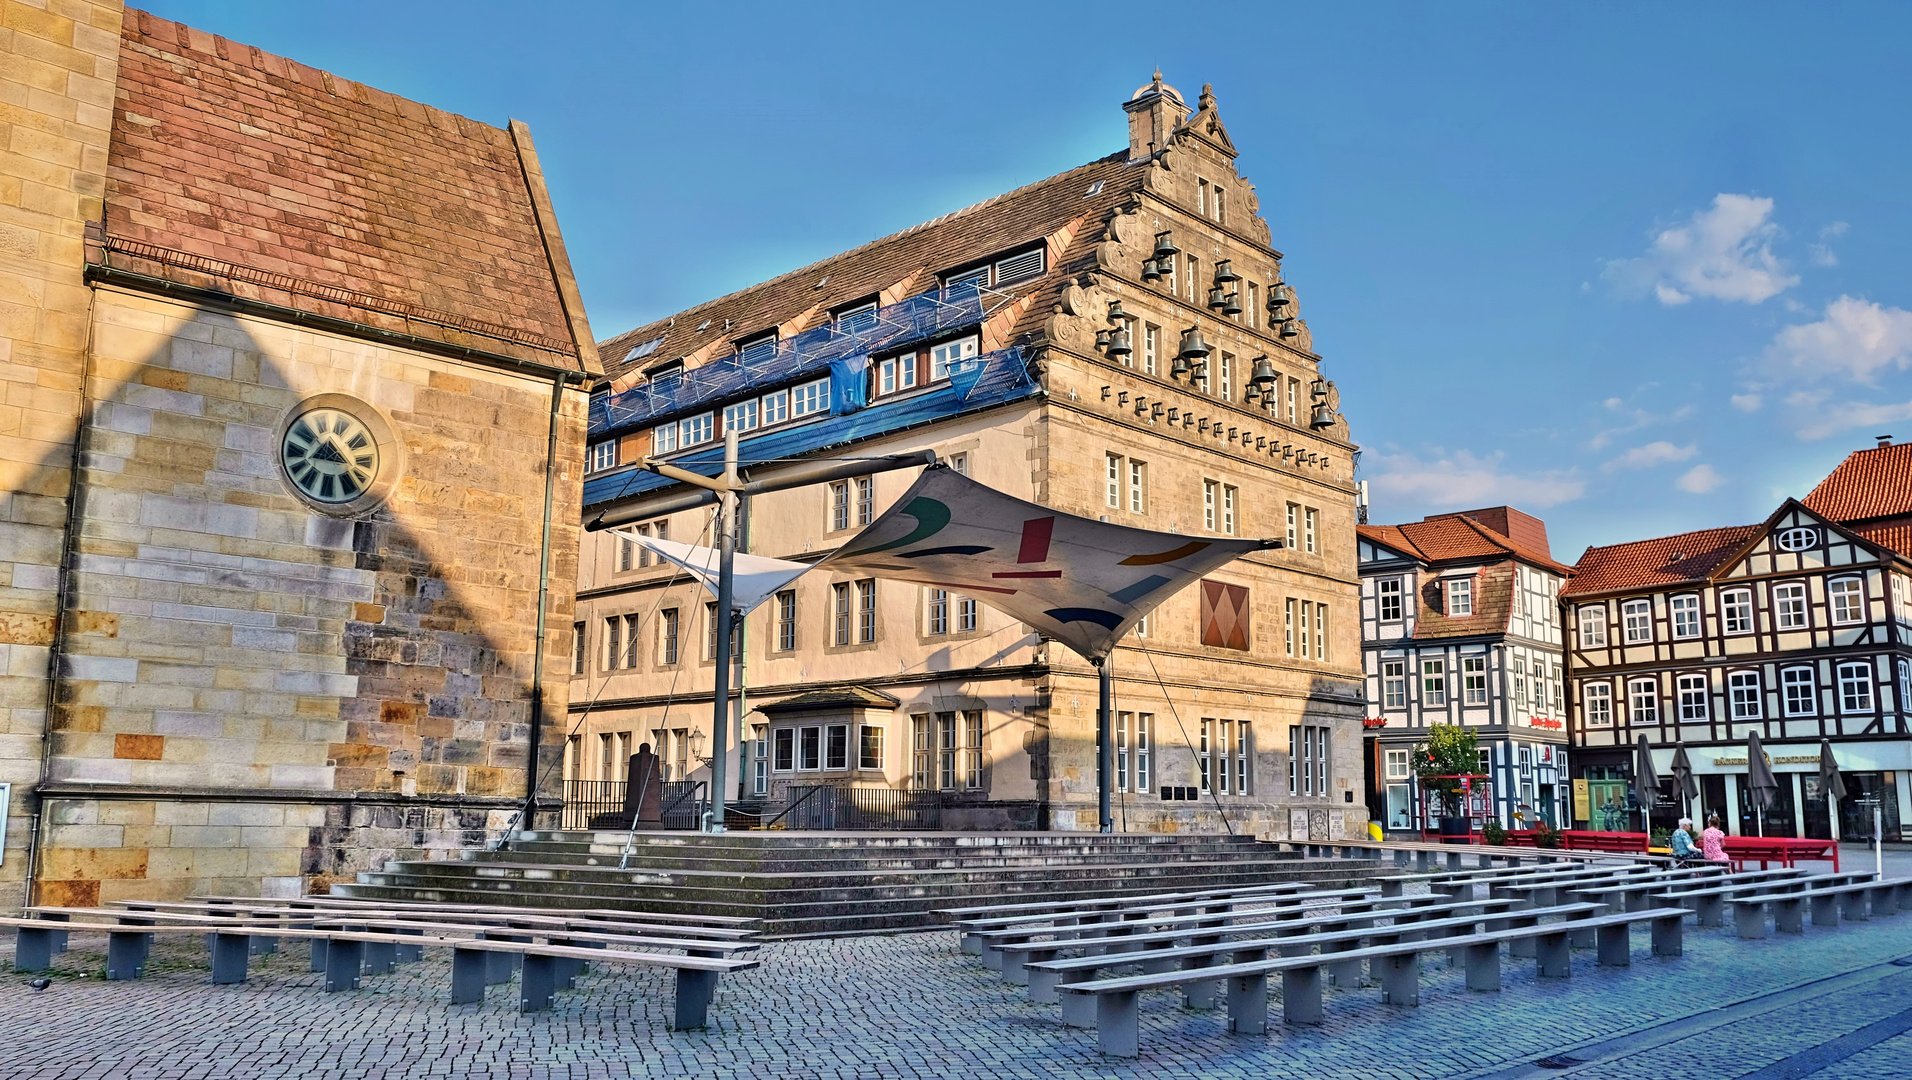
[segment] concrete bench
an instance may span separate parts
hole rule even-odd
[[[488,914],[531,915],[666,924],[744,929],[759,926],[763,920],[757,917],[708,915],[637,910],[596,908],[584,909],[531,907],[512,905],[487,905],[423,901],[400,901],[328,896],[304,896],[293,898],[242,897],[218,895],[188,896],[187,901],[214,904],[280,904],[288,906],[359,908]]]
[[[1204,905],[1248,901],[1308,893],[1314,888],[1308,883],[1283,882],[1245,888],[1162,894],[1137,897],[1107,897],[1084,901],[1004,906],[1044,910],[1034,910],[947,918],[962,936],[962,950],[973,954],[981,952],[981,945],[974,935],[982,931],[1012,927],[1022,924],[1060,924],[1112,922],[1135,916],[1137,912],[1157,911],[1170,906],[1193,908]],[[948,915],[966,909],[945,909],[941,914]]]
[[[1062,951],[1086,950],[1090,955],[1109,957],[1113,963],[1142,963],[1146,970],[1166,963],[1160,970],[1173,969],[1174,961],[1162,959],[1178,940],[1188,939],[1197,946],[1252,934],[1297,935],[1328,926],[1344,927],[1385,917],[1399,924],[1415,923],[1466,909],[1506,911],[1516,906],[1514,901],[1476,900],[1440,903],[1438,897],[1382,898],[1371,896],[1338,905],[1331,915],[1319,908],[1285,907],[1236,913],[1243,921],[1210,920],[1191,924],[1186,920],[1164,920],[1160,928],[1111,940],[1091,937],[1063,937],[1001,944],[1001,969],[1004,980],[1016,985],[1031,985],[1030,963],[1055,960]],[[1321,917],[1312,925],[1304,916],[1317,914]]]
[[[730,926],[702,926],[686,923],[622,922],[600,917],[579,917],[559,909],[529,909],[501,907],[494,912],[443,911],[420,906],[332,908],[303,906],[297,902],[256,901],[251,904],[200,902],[114,901],[108,906],[129,911],[191,911],[217,917],[223,913],[250,914],[281,912],[293,917],[309,919],[330,914],[469,924],[475,926],[521,927],[555,926],[570,929],[643,933],[669,937],[706,938],[714,940],[746,940],[757,935],[756,929]]]
[[[1682,882],[1656,878],[1648,881],[1635,881],[1614,885],[1590,885],[1566,890],[1574,895],[1621,905],[1628,911],[1656,905],[1652,899],[1677,889]],[[1727,870],[1723,862],[1708,865],[1716,870],[1710,873],[1700,871],[1691,882],[1693,888],[1734,883],[1756,884],[1805,875],[1803,870],[1752,871],[1736,874]]]
[[[1742,939],[1766,938],[1766,908],[1772,907],[1776,931],[1782,933],[1803,934],[1805,911],[1810,904],[1813,926],[1836,927],[1843,918],[1848,921],[1865,921],[1873,915],[1888,916],[1912,908],[1912,876],[1881,880],[1864,880],[1843,884],[1821,885],[1801,891],[1777,891],[1727,898],[1734,910],[1736,933]]]
[[[1070,1004],[1071,997],[1091,998],[1102,1053],[1133,1058],[1139,1054],[1138,996],[1141,991],[1176,988],[1188,982],[1226,979],[1229,1030],[1238,1033],[1262,1033],[1267,1027],[1267,976],[1279,973],[1283,978],[1284,1021],[1292,1025],[1319,1024],[1323,1018],[1322,968],[1330,962],[1381,961],[1383,1001],[1402,1006],[1419,1005],[1419,956],[1426,951],[1457,949],[1463,951],[1468,990],[1500,990],[1500,944],[1527,937],[1539,940],[1538,967],[1542,978],[1567,978],[1570,974],[1570,933],[1591,926],[1599,936],[1598,963],[1614,967],[1631,964],[1630,926],[1638,922],[1651,922],[1654,953],[1663,956],[1680,956],[1683,909],[1662,908],[1496,930],[1457,937],[1397,942],[1338,953],[1251,959],[1202,969],[1061,984],[1065,1021],[1090,1014],[1085,1004]]]
[[[1039,918],[991,929],[976,929],[965,935],[977,944],[971,951],[980,954],[986,966],[999,967],[1001,948],[1041,937],[1063,940],[1085,938],[1101,939],[1124,938],[1156,926],[1211,922],[1250,914],[1261,915],[1277,910],[1298,912],[1317,907],[1375,898],[1371,890],[1357,888],[1206,901],[1199,904],[1182,904],[1164,908],[1149,906],[1105,912],[1095,919],[1049,920]]]
[[[1233,955],[1237,962],[1265,957],[1271,948],[1284,957],[1307,955],[1317,949],[1331,985],[1360,985],[1364,961],[1345,957],[1366,943],[1389,944],[1408,939],[1427,940],[1432,936],[1464,936],[1486,921],[1492,929],[1537,925],[1543,917],[1585,917],[1599,914],[1599,905],[1588,903],[1562,905],[1549,909],[1506,910],[1503,901],[1471,901],[1485,911],[1373,925],[1385,912],[1329,919],[1300,933],[1280,933],[1284,926],[1231,928],[1230,933],[1139,954],[1108,954],[1037,960],[1029,962],[1029,999],[1038,1003],[1057,1003],[1064,986],[1094,980],[1098,971],[1141,963],[1144,974],[1193,971],[1210,966],[1218,956]],[[1198,1009],[1212,1005],[1220,979],[1182,983],[1187,1008]],[[1085,1010],[1064,1019],[1075,1026],[1091,1026]],[[1069,1007],[1086,1010],[1087,999],[1075,999]],[[1247,937],[1248,933],[1265,933],[1274,928],[1277,937]]]
[[[1308,888],[1307,884],[1298,882],[1270,882],[1258,885],[1128,896],[1122,895],[1073,900],[1024,902],[1009,904],[985,905],[931,910],[933,914],[952,924],[961,924],[980,919],[1046,915],[1077,909],[1096,909],[1110,905],[1117,906],[1197,900],[1207,898],[1248,894],[1274,890],[1294,890]]]
[[[1693,910],[1701,927],[1718,927],[1723,925],[1726,902],[1734,897],[1762,892],[1797,892],[1816,887],[1831,887],[1870,879],[1871,873],[1854,871],[1817,875],[1798,875],[1776,881],[1733,883],[1698,888],[1674,889],[1655,894],[1655,898],[1663,902],[1680,904]]]
[[[212,983],[230,984],[247,982],[251,938],[259,935],[326,941],[326,990],[358,989],[367,945],[452,948],[451,1003],[460,1004],[481,1001],[489,981],[489,954],[506,953],[523,958],[519,1010],[527,1012],[550,1008],[553,992],[569,984],[567,961],[672,968],[676,973],[675,1029],[705,1027],[719,974],[758,967],[755,959],[645,953],[557,944],[390,934],[286,926],[210,925],[181,916],[178,921],[142,922],[169,918],[159,913],[127,916],[129,923],[69,922],[56,930],[47,919],[0,918],[0,925],[16,928],[16,970],[35,971],[50,967],[54,933],[78,931],[108,935],[108,979],[139,979],[154,934],[212,934]]]

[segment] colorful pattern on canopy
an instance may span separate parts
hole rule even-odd
[[[1093,661],[1101,660],[1137,621],[1188,583],[1246,553],[1277,545],[1277,541],[1203,538],[1133,528],[1058,512],[993,490],[941,465],[926,469],[907,493],[865,530],[818,565],[837,572],[864,574],[946,589],[972,597],[1030,625]]]

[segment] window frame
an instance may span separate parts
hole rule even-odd
[[[1462,657],[1463,706],[1485,705],[1489,703],[1489,691],[1486,656],[1467,656]]]
[[[1720,592],[1720,607],[1721,633],[1728,635],[1741,635],[1754,632],[1756,624],[1753,590],[1746,588],[1736,588]]]
[[[1405,709],[1408,704],[1407,682],[1405,672],[1406,660],[1383,660],[1380,665],[1380,678],[1383,709]]]
[[[1670,632],[1673,640],[1692,640],[1704,636],[1704,630],[1701,601],[1699,595],[1692,593],[1681,593],[1668,598]]]
[[[1763,689],[1759,671],[1755,669],[1728,672],[1727,680],[1729,717],[1732,722],[1763,720]]]
[[[1652,643],[1654,639],[1652,601],[1647,598],[1635,598],[1622,601],[1621,606],[1622,640],[1627,645]]]
[[[1630,725],[1658,725],[1660,720],[1657,677],[1637,677],[1626,680],[1628,718]]]
[[[1788,718],[1818,716],[1818,696],[1816,684],[1816,670],[1811,664],[1787,666],[1779,670],[1782,714]]]
[[[1421,703],[1424,707],[1436,705],[1446,707],[1448,698],[1445,663],[1445,657],[1440,658],[1422,658],[1420,663],[1421,695]]]
[[[1676,675],[1675,686],[1675,699],[1680,723],[1710,723],[1710,687],[1708,678],[1704,673],[1689,673]]]
[[[1872,713],[1877,709],[1876,676],[1873,663],[1869,661],[1843,661],[1835,667],[1834,676],[1840,715],[1858,715]],[[1853,697],[1849,695],[1849,689],[1856,687],[1864,690],[1863,700],[1855,704]],[[1859,673],[1856,679],[1850,677],[1853,672]]]
[[[1474,577],[1470,575],[1462,577],[1452,577],[1444,579],[1446,615],[1451,618],[1473,617],[1474,613],[1472,588]]]
[[[1399,576],[1377,578],[1377,619],[1381,622],[1398,622],[1403,620],[1405,615],[1405,579]],[[1390,614],[1390,601],[1392,606],[1392,614]]]
[[[1609,682],[1599,681],[1591,681],[1582,685],[1582,705],[1584,726],[1590,728],[1594,727],[1611,728],[1614,722],[1612,703],[1612,687]]]
[[[1843,575],[1827,579],[1826,587],[1829,623],[1834,626],[1864,625],[1868,620],[1866,614],[1866,591],[1863,577],[1855,575]],[[1847,609],[1842,616],[1842,608]]]
[[[1801,581],[1776,582],[1772,587],[1774,622],[1774,630],[1811,630],[1811,621],[1809,591],[1805,582]],[[1797,621],[1788,621],[1796,616]]]
[[[1608,640],[1607,612],[1605,603],[1595,603],[1575,606],[1575,626],[1580,648],[1606,648]]]

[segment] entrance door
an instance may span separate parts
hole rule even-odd
[[[1827,798],[1818,773],[1800,776],[1804,796],[1801,812],[1804,838],[1831,840],[1831,816]]]
[[[1732,817],[1728,812],[1726,796],[1726,776],[1717,774],[1699,776],[1700,790],[1701,814],[1696,824],[1702,831],[1706,826],[1707,820],[1715,814],[1719,817],[1723,830],[1732,828],[1734,824]]]
[[[1595,831],[1629,831],[1632,826],[1632,818],[1627,809],[1629,783],[1625,768],[1618,766],[1589,766],[1587,770],[1590,808],[1588,828]]]
[[[1773,807],[1757,815],[1752,804],[1749,778],[1744,775],[1735,776],[1740,807],[1740,836],[1797,837],[1792,775],[1778,774],[1779,783]]]
[[[1847,792],[1846,798],[1840,801],[1841,839],[1870,842],[1874,837],[1874,807],[1879,810],[1884,840],[1898,841],[1902,834],[1894,774],[1878,772],[1843,772],[1842,776]]]

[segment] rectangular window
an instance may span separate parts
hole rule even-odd
[[[1244,306],[1248,324],[1251,328],[1259,325],[1260,311],[1259,285],[1252,282],[1246,282],[1246,289],[1247,300]]]
[[[1121,484],[1123,468],[1123,458],[1114,454],[1106,454],[1105,459],[1105,502],[1108,507],[1117,508],[1121,507]]]
[[[623,620],[621,616],[613,616],[605,619],[605,655],[604,666],[606,670],[616,670],[622,665],[623,655],[620,645]]]
[[[708,602],[704,605],[707,630],[704,655],[705,661],[714,660],[717,652],[719,621],[716,602]]]
[[[1114,739],[1113,756],[1115,767],[1115,791],[1119,793],[1128,793],[1131,767],[1129,752],[1129,732],[1133,719],[1133,714],[1128,712],[1118,712],[1112,726],[1112,734]]]
[[[661,662],[668,665],[677,663],[679,658],[679,635],[680,621],[678,609],[666,609],[660,613],[660,646]]]
[[[851,487],[848,481],[836,481],[829,485],[831,503],[830,520],[831,531],[840,531],[850,528]]]
[[[1298,504],[1288,503],[1286,507],[1286,522],[1285,545],[1286,550],[1293,551],[1297,549],[1298,543],[1298,521],[1300,508]]]
[[[1232,485],[1222,485],[1222,532],[1227,535],[1236,535],[1236,511],[1239,493],[1237,488]]]
[[[1463,683],[1464,705],[1485,705],[1488,700],[1488,690],[1485,657],[1463,657]]]
[[[930,378],[932,382],[947,379],[951,368],[964,361],[971,360],[978,356],[979,340],[976,336],[935,345],[931,350]]]
[[[1296,655],[1296,613],[1297,601],[1293,598],[1288,598],[1285,603],[1285,638],[1286,654],[1292,657]]]
[[[1629,644],[1645,643],[1653,641],[1651,603],[1648,599],[1636,599],[1623,602],[1622,609],[1624,640]]]
[[[1381,664],[1383,699],[1383,708],[1405,708],[1407,703],[1405,671],[1405,663],[1401,661],[1386,661]]]
[[[793,771],[795,767],[795,730],[788,728],[781,728],[773,731],[773,770],[786,772]]]
[[[1512,697],[1516,707],[1526,700],[1526,684],[1524,659],[1520,657],[1514,657],[1512,661]]]
[[[1680,722],[1705,722],[1709,717],[1708,696],[1706,676],[1698,673],[1678,676],[1676,683]]]
[[[1721,601],[1721,610],[1723,629],[1726,634],[1743,634],[1753,632],[1753,605],[1751,591],[1741,589],[1729,591],[1722,594]]]
[[[1859,578],[1842,578],[1829,582],[1827,588],[1831,611],[1831,621],[1835,624],[1851,624],[1864,622],[1863,583]]]
[[[1329,658],[1327,652],[1327,615],[1328,605],[1324,602],[1318,602],[1315,606],[1314,620],[1315,638],[1315,659],[1326,662]]]
[[[679,421],[679,445],[686,448],[711,440],[714,436],[714,413],[708,412]]]
[[[1451,617],[1464,617],[1473,615],[1472,592],[1472,578],[1459,578],[1447,580],[1447,614]]]
[[[1606,646],[1606,611],[1603,605],[1589,605],[1577,609],[1577,615],[1581,648]]]
[[[1135,730],[1133,743],[1135,790],[1146,793],[1152,789],[1152,713],[1136,713],[1135,718]]]
[[[773,425],[789,419],[789,391],[780,390],[761,397],[761,423],[765,426]]]
[[[929,790],[932,786],[933,733],[929,716],[925,714],[912,715],[912,787],[917,790]]]
[[[1390,780],[1405,780],[1410,776],[1409,759],[1409,751],[1405,749],[1387,749],[1385,753],[1385,766],[1386,778]]]
[[[1299,394],[1300,381],[1295,378],[1289,378],[1287,382],[1286,405],[1286,414],[1287,422],[1291,425],[1297,425],[1297,402]]]
[[[1892,605],[1895,619],[1902,625],[1912,626],[1912,580],[1903,575],[1893,574],[1891,578]]]
[[[1218,368],[1218,387],[1221,398],[1226,401],[1233,401],[1233,395],[1234,355],[1224,352],[1219,355]]]
[[[724,428],[726,432],[731,431],[744,432],[753,430],[758,426],[759,402],[755,399],[724,407]]]
[[[594,472],[614,468],[618,463],[618,440],[612,439],[593,444],[590,449],[590,470]]]
[[[653,431],[653,449],[655,453],[660,454],[668,453],[678,449],[678,425],[674,422],[658,425]]]
[[[950,455],[946,460],[952,471],[965,477],[969,476],[969,454],[965,452]]]
[[[1736,721],[1761,719],[1762,715],[1760,678],[1757,672],[1730,672],[1728,679],[1731,718]]]
[[[581,675],[585,673],[586,663],[586,624],[582,622],[573,623],[574,637],[574,645],[572,674]]]
[[[833,643],[838,646],[847,645],[851,642],[851,587],[849,583],[837,583],[832,585],[832,595]]]
[[[765,362],[776,357],[778,338],[774,331],[739,345],[737,357],[740,363],[746,365]]]
[[[1872,669],[1870,663],[1841,663],[1837,669],[1837,678],[1841,711],[1846,714],[1867,713],[1873,710]]]
[[[1629,722],[1634,725],[1649,725],[1658,723],[1657,704],[1657,682],[1652,679],[1633,679],[1628,682],[1628,696]]]
[[[964,597],[958,597],[958,633],[971,633],[977,629],[978,621],[978,604],[975,599]]]
[[[1186,255],[1186,280],[1185,287],[1186,299],[1191,303],[1198,303],[1199,277],[1199,260],[1192,255]]]
[[[1808,621],[1805,583],[1793,582],[1773,586],[1773,593],[1777,628],[1782,629],[1803,629],[1809,625]]]
[[[983,738],[984,734],[983,715],[981,711],[969,711],[964,713],[965,736],[964,741],[964,787],[971,790],[980,789],[983,785]]]
[[[1210,531],[1215,531],[1217,523],[1217,507],[1220,485],[1217,481],[1203,480],[1203,502],[1204,528]]]
[[[1328,792],[1328,728],[1304,725],[1290,727],[1289,754],[1289,794],[1295,796],[1327,796]]]
[[[1443,659],[1422,660],[1423,706],[1445,706],[1447,698],[1447,689]]]
[[[1145,463],[1131,459],[1128,463],[1129,512],[1140,514],[1146,512],[1146,491],[1147,467]]]
[[[1605,683],[1591,683],[1583,686],[1583,701],[1586,724],[1590,727],[1608,727],[1612,725],[1613,719],[1612,715],[1611,686]]]
[[[623,657],[618,666],[628,669],[636,668],[639,649],[639,636],[640,616],[635,613],[623,617],[624,634]]]
[[[876,641],[876,582],[873,578],[857,582],[858,606],[858,642],[868,643]]]
[[[1211,790],[1213,729],[1216,722],[1212,719],[1205,718],[1200,721],[1197,755],[1199,774],[1199,789],[1202,794],[1208,794]]]
[[[931,587],[928,591],[927,616],[927,634],[932,635],[942,635],[948,632],[949,603],[947,590]]]
[[[1404,596],[1403,579],[1397,578],[1386,578],[1377,580],[1378,610],[1378,617],[1383,622],[1401,621],[1404,613],[1403,600]]]
[[[1215,785],[1219,794],[1225,795],[1234,793],[1231,751],[1235,722],[1226,718],[1218,721],[1218,741],[1214,748],[1216,758]]]
[[[798,729],[798,769],[805,771],[819,770],[821,763],[821,728],[813,726]]]
[[[848,770],[848,753],[849,729],[847,725],[831,725],[825,728],[824,766],[825,770],[840,771]]]
[[[881,360],[878,365],[878,394],[891,394],[914,388],[917,381],[917,355],[914,351]]]
[[[859,736],[858,768],[866,770],[881,770],[885,768],[884,751],[884,729],[877,725],[859,725]]]
[[[1143,370],[1145,374],[1152,375],[1157,374],[1158,354],[1159,350],[1160,328],[1152,324],[1145,324],[1143,336]]]
[[[1669,602],[1672,624],[1672,631],[1674,639],[1690,639],[1701,635],[1700,601],[1697,595],[1688,595],[1673,596]]]
[[[796,628],[797,624],[796,601],[796,591],[786,590],[776,594],[777,639],[779,651],[792,652],[796,647]]]
[[[792,417],[798,417],[828,411],[831,403],[830,379],[824,378],[793,387],[790,391]]]
[[[1134,629],[1134,633],[1136,637],[1146,639],[1149,635],[1149,617],[1145,615],[1139,618],[1136,623]]]
[[[619,571],[630,571],[636,567],[638,546],[635,541],[626,536],[620,535],[618,539],[618,556],[617,561]]]
[[[938,735],[938,755],[939,787],[945,790],[953,789],[956,785],[957,751],[957,720],[955,712],[937,713]]]
[[[873,477],[856,478],[856,522],[858,526],[865,526],[871,523],[874,517],[875,485]]]
[[[835,330],[839,333],[853,335],[863,333],[874,328],[877,324],[877,305],[873,302],[848,309],[835,316]]]
[[[1817,711],[1817,700],[1814,673],[1810,667],[1793,667],[1780,672],[1785,715],[1790,717],[1815,715]]]
[[[1317,537],[1318,533],[1317,525],[1320,512],[1314,508],[1305,508],[1304,515],[1304,550],[1308,553],[1318,553]]]

